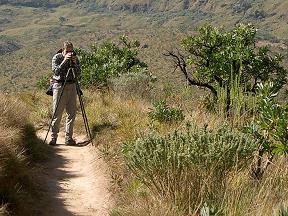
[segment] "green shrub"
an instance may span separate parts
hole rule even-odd
[[[153,120],[156,120],[160,122],[170,123],[171,122],[183,121],[185,118],[185,117],[182,110],[177,108],[171,108],[167,105],[165,101],[159,101],[155,103],[154,104],[154,110],[153,110],[148,113],[149,117]]]
[[[48,75],[44,75],[37,81],[36,85],[38,89],[43,90],[47,89],[49,85],[49,80],[50,76]]]
[[[175,204],[188,208],[188,205],[195,207],[204,200],[219,198],[223,195],[225,180],[229,173],[234,169],[240,169],[251,162],[253,154],[256,148],[256,144],[252,138],[240,132],[232,130],[229,126],[225,125],[213,130],[208,130],[206,127],[200,128],[195,125],[187,125],[187,129],[182,132],[178,131],[163,137],[153,134],[138,139],[132,142],[128,142],[124,144],[123,151],[127,165],[134,175],[154,193],[170,200]],[[201,199],[198,197],[201,192]]]
[[[121,74],[142,72],[147,70],[147,65],[143,62],[139,60],[138,55],[138,49],[141,44],[137,41],[128,41],[128,37],[124,36],[120,38],[120,43],[118,44],[110,42],[106,42],[99,46],[95,45],[91,46],[89,51],[78,49],[77,52],[80,58],[82,72],[81,75],[81,81],[82,85],[87,86],[95,85],[96,86],[107,86],[109,79],[120,76]]]
[[[287,129],[288,115],[288,106],[281,105],[276,101],[276,97],[278,93],[275,89],[275,85],[272,83],[268,83],[266,84],[259,84],[258,86],[259,98],[257,106],[258,113],[256,116],[255,120],[252,124],[251,128],[254,132],[255,136],[258,135],[257,138],[261,141],[266,152],[275,153],[288,153],[288,147],[287,143],[288,139]]]
[[[254,119],[248,126],[244,128],[244,132],[252,134],[259,143],[258,159],[254,173],[257,178],[261,178],[263,174],[268,165],[270,165],[275,155],[287,154],[288,150],[288,135],[287,131],[288,113],[288,105],[284,106],[277,103],[276,98],[278,93],[277,88],[272,82],[264,84],[259,84],[257,89],[258,91],[257,109],[258,113],[256,115]],[[268,163],[265,162],[264,156],[268,156]]]

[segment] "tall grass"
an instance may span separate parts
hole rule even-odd
[[[257,215],[262,216],[279,215],[281,206],[287,206],[287,182],[288,174],[286,157],[276,157],[273,163],[268,168],[261,180],[254,179],[251,171],[256,159],[257,142],[250,137],[240,132],[242,126],[253,117],[255,110],[255,98],[250,94],[238,89],[239,83],[235,82],[230,88],[231,96],[230,115],[222,115],[226,110],[225,98],[227,93],[223,88],[220,96],[220,100],[213,112],[204,111],[199,104],[189,103],[189,96],[179,97],[179,91],[164,96],[170,104],[174,102],[183,109],[187,120],[195,122],[187,128],[184,124],[168,124],[151,122],[147,117],[153,101],[136,97],[123,97],[123,91],[118,98],[117,94],[111,94],[101,97],[94,93],[89,94],[87,100],[89,113],[96,125],[117,125],[97,132],[101,151],[110,165],[112,177],[118,198],[116,206],[111,215],[145,215],[153,216],[159,215],[176,216],[191,213],[210,211],[214,208],[216,215]],[[161,91],[159,95],[154,95],[153,98],[161,98]],[[123,151],[119,151],[124,140]]]
[[[33,125],[39,129],[49,124],[49,121],[52,117],[52,97],[47,95],[43,92],[34,92],[30,91],[32,92],[26,92],[18,95],[19,99],[25,104],[25,110],[27,110],[29,115],[29,120],[33,121]]]
[[[31,168],[35,162],[45,159],[47,156],[48,150],[40,142],[36,136],[34,128],[29,121],[29,112],[25,104],[18,98],[10,95],[0,94],[0,129],[1,133],[0,138],[0,201],[2,206],[1,211],[4,215],[8,212],[18,215],[30,215],[34,209],[32,208],[34,199],[37,195],[37,188],[39,187],[37,179],[37,171]]]

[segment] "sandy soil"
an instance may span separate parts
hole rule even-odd
[[[90,145],[82,146],[68,146],[64,145],[64,139],[61,135],[58,139],[57,146],[53,147],[53,157],[45,166],[45,178],[46,185],[44,185],[45,191],[43,194],[42,201],[44,204],[39,213],[39,215],[48,216],[69,216],[73,215],[82,216],[104,216],[109,215],[109,211],[113,205],[112,196],[109,192],[109,179],[105,162],[99,157],[99,153],[96,147]],[[76,136],[76,142],[83,141],[84,137]],[[39,133],[39,137],[43,139],[45,135],[45,131]]]

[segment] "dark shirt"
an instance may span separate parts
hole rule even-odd
[[[64,59],[64,55],[61,53],[57,53],[52,59],[52,63],[53,79],[59,81],[64,81],[69,70],[70,68],[70,71],[67,78],[68,81],[75,80],[74,78],[77,77],[75,78],[79,78],[81,71],[80,67],[80,63],[78,59],[77,58],[76,64],[72,63],[70,66],[70,64],[67,60],[65,63],[62,63]],[[75,75],[75,77],[74,77],[73,72]]]

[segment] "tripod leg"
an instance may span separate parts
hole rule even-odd
[[[87,134],[89,135],[92,145],[94,145],[93,142],[93,137],[92,137],[88,122],[88,121],[85,109],[83,102],[83,100],[81,96],[80,97],[80,98],[82,106],[81,105],[83,112],[82,110],[83,115],[84,123],[85,124],[87,125],[85,126],[87,130]]]
[[[80,95],[78,95],[80,106],[83,119],[85,128],[87,135],[91,138],[89,135],[87,124],[89,124],[87,122],[87,118],[86,120],[85,115],[83,107],[83,103],[82,99]]]
[[[90,139],[93,147],[94,144],[93,143],[93,137],[92,137],[88,122],[88,121],[85,109],[83,101],[81,94],[80,87],[78,82],[76,82],[77,93],[78,95],[80,106],[81,110],[84,123],[86,132]]]
[[[82,116],[84,121],[85,129],[88,136],[87,120],[86,122],[86,119],[84,118],[83,105],[83,100],[82,102],[80,87],[78,83],[76,83],[76,89],[80,105]]]

